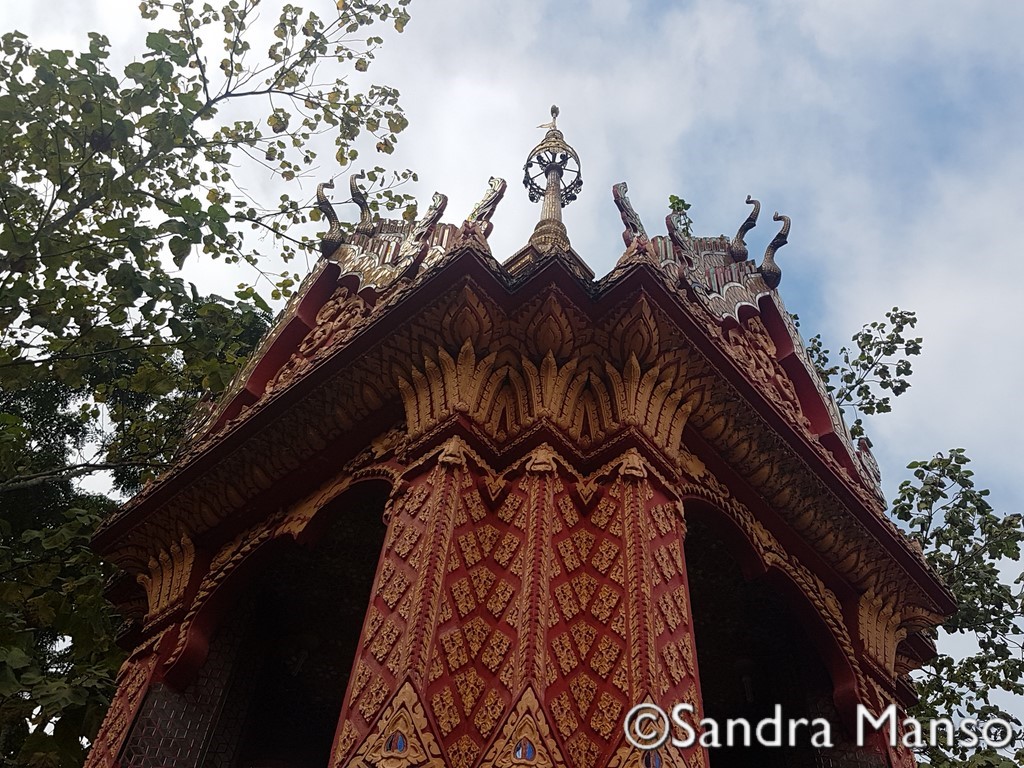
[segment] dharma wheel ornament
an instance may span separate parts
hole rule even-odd
[[[556,123],[559,112],[558,106],[551,106],[552,121],[537,127],[548,129],[544,139],[531,151],[525,164],[523,181],[532,203],[543,199],[541,217],[529,242],[539,251],[544,252],[569,250],[569,241],[566,229],[561,219],[561,208],[576,200],[583,184],[580,169],[580,161],[576,152],[565,140]]]

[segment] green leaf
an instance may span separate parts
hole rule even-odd
[[[31,658],[20,648],[16,647],[0,648],[0,663],[4,664],[13,670],[23,669],[31,664]]]
[[[185,260],[191,251],[192,245],[187,239],[176,235],[170,239],[168,244],[173,257],[173,263],[180,269],[183,265]]]
[[[146,46],[156,52],[165,52],[170,45],[170,40],[166,33],[162,32],[151,32],[147,35],[146,42]]]

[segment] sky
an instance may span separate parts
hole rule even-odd
[[[421,182],[413,188],[424,210],[435,189],[449,195],[446,221],[460,222],[484,192],[489,175],[504,177],[510,186],[493,220],[492,250],[502,260],[526,243],[539,213],[521,186],[522,166],[554,104],[560,107],[559,127],[580,155],[585,187],[563,216],[574,247],[600,277],[622,254],[621,226],[609,189],[622,180],[650,235],[663,234],[669,194],[687,199],[697,235],[733,234],[749,210],[743,199],[749,193],[763,202],[762,222],[746,238],[753,256],[759,255],[774,234],[773,210],[792,217],[789,245],[776,257],[784,273],[779,292],[808,335],[820,332],[834,351],[860,327],[895,306],[916,311],[925,352],[915,360],[912,387],[887,414],[866,421],[890,498],[905,474],[905,464],[953,447],[966,447],[979,485],[992,489],[991,503],[1004,512],[1024,512],[1017,462],[1024,456],[1020,395],[1024,366],[1016,312],[1024,302],[1019,225],[1024,171],[1024,45],[1024,2],[923,0],[836,2],[820,0],[654,2],[638,0],[414,0],[406,33],[389,35],[366,77],[398,87],[410,123],[393,155],[372,162],[417,170]],[[133,0],[67,0],[0,5],[0,27],[22,29],[40,45],[82,47],[88,29],[106,32],[119,55],[130,58],[142,31]],[[191,275],[226,280],[217,268],[194,264]],[[306,0],[304,4],[330,11],[334,0]],[[342,172],[327,160],[323,178]]]

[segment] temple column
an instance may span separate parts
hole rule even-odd
[[[460,496],[474,485],[460,440],[452,438],[438,451],[414,464],[404,477],[390,504],[388,531],[341,715],[332,753],[332,766],[348,765],[353,760],[374,761],[391,753],[407,757],[416,754],[440,760],[437,740],[425,717],[425,694],[430,681],[437,676],[437,627],[452,615],[444,586],[454,546],[454,528],[466,512]]]
[[[116,678],[117,692],[94,740],[88,757],[84,768],[113,768],[117,763],[117,758],[123,746],[152,681],[159,659],[159,643],[163,635],[161,634],[139,648],[129,656],[122,665]]]
[[[680,504],[638,451],[630,449],[619,459],[615,477],[605,480],[606,495],[598,503],[590,521],[608,533],[618,534],[622,553],[607,572],[612,582],[623,584],[622,612],[613,614],[612,627],[624,622],[626,642],[623,665],[613,672],[612,683],[618,688],[628,681],[629,707],[646,702],[656,705],[670,714],[675,704],[688,704],[694,713],[683,718],[695,727],[701,716],[701,695],[684,548],[686,529]],[[698,745],[680,749],[672,745],[671,738],[683,738],[686,734],[674,724],[670,724],[670,740],[647,756],[624,740],[624,712],[616,720],[617,731],[610,742],[617,745],[608,766],[640,766],[657,765],[693,768],[709,764],[706,750]]]

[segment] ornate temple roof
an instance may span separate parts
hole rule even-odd
[[[321,184],[317,201],[332,227],[322,240],[322,257],[290,300],[252,358],[218,402],[196,414],[186,444],[173,466],[114,515],[96,534],[96,547],[126,568],[133,566],[132,547],[156,530],[173,531],[185,523],[213,526],[299,471],[316,473],[332,451],[344,453],[346,443],[417,415],[417,424],[406,425],[413,440],[430,440],[430,404],[415,403],[408,376],[430,377],[433,367],[472,364],[479,373],[500,353],[501,339],[530,335],[536,358],[565,369],[586,327],[590,344],[614,346],[625,333],[634,337],[622,368],[634,378],[623,389],[649,379],[663,409],[674,402],[680,427],[649,439],[674,441],[668,452],[678,465],[664,470],[692,475],[699,462],[681,443],[697,444],[744,479],[772,507],[787,510],[787,521],[806,538],[816,536],[816,521],[827,517],[848,541],[817,541],[828,564],[865,589],[897,581],[931,616],[950,612],[952,602],[917,552],[885,516],[878,469],[866,440],[852,441],[838,406],[815,371],[799,332],[778,291],[782,273],[774,258],[789,236],[790,218],[775,212],[779,228],[758,265],[750,256],[743,237],[759,222],[760,202],[747,197],[751,209],[733,238],[692,236],[684,213],[669,213],[664,234],[650,235],[629,201],[625,182],[612,187],[612,200],[622,218],[625,249],[613,270],[599,280],[571,246],[560,213],[581,191],[580,159],[555,125],[556,109],[544,138],[527,157],[524,182],[532,200],[542,202],[540,221],[525,246],[502,263],[490,251],[491,218],[506,191],[506,182],[493,177],[481,201],[458,223],[442,222],[448,199],[438,192],[423,217],[414,223],[373,217],[355,175],[350,180],[352,198],[361,216],[349,232],[340,224]],[[699,361],[688,375],[666,373],[665,353],[687,347]],[[593,424],[588,434],[595,454],[616,436]],[[391,359],[412,360],[413,373],[398,373]],[[438,358],[424,351],[437,341],[448,350]],[[372,357],[376,373],[368,375],[360,366]],[[607,398],[625,404],[629,394],[612,392]],[[581,385],[598,388],[597,372]]]

